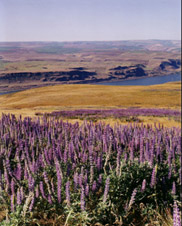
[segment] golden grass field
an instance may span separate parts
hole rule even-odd
[[[160,85],[144,86],[114,86],[92,85],[60,85],[31,89],[11,94],[8,94],[0,96],[0,113],[12,113],[16,115],[22,114],[24,117],[29,116],[34,117],[36,112],[49,112],[63,110],[84,109],[88,108],[93,109],[125,108],[131,107],[148,108],[160,108],[181,109],[181,82],[174,82]],[[150,123],[159,122],[167,126],[180,126],[180,123],[173,120],[168,120],[168,118],[157,118],[147,116],[149,117],[141,117],[145,123]],[[117,121],[112,119],[107,119],[106,122],[113,123]]]

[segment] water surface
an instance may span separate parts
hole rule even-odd
[[[18,89],[17,91],[13,91],[5,92],[0,92],[0,95],[9,94],[14,93],[19,91]]]
[[[129,80],[122,81],[124,80],[119,81],[107,82],[98,83],[96,84],[105,85],[122,86],[124,85],[125,86],[129,85],[134,86],[136,85],[141,86],[155,85],[162,84],[169,82],[181,81],[181,74],[177,73],[179,74],[174,74],[162,76],[149,77],[145,78],[141,78]]]
[[[169,82],[181,81],[181,74],[177,73],[179,74],[174,74],[163,76],[157,76],[153,77],[141,78],[129,80],[122,81],[124,80],[119,81],[107,82],[96,83],[94,84],[101,85],[106,85],[121,86],[125,86],[129,85],[134,86],[143,86],[154,85],[161,84]],[[0,95],[8,94],[13,93],[20,91],[21,90],[16,90],[18,91],[1,92],[0,91]]]

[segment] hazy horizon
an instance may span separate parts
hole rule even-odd
[[[64,42],[115,41],[132,41],[155,40],[164,40],[181,41],[181,1],[179,0],[121,0],[27,0],[0,0],[0,42]]]
[[[181,39],[129,39],[127,40],[78,40],[74,41],[76,40],[68,41],[59,41],[53,40],[45,41],[37,40],[33,41],[29,40],[25,41],[18,40],[20,41],[0,41],[0,43],[5,43],[5,42],[9,43],[13,42],[12,43],[18,42],[16,43],[22,42],[26,43],[31,42],[49,42],[47,43],[52,42],[71,42],[69,43],[74,42],[116,42],[129,41],[133,42],[132,41],[140,42],[141,41],[177,41],[181,42]]]

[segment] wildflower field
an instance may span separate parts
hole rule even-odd
[[[67,119],[90,120],[96,122],[99,120],[107,119],[110,118],[115,119],[119,119],[121,123],[122,122],[143,122],[140,118],[140,116],[145,116],[143,117],[151,116],[155,118],[168,118],[168,120],[173,120],[179,122],[181,121],[181,111],[178,110],[166,109],[146,108],[127,108],[123,109],[86,109],[68,110],[56,111],[49,113],[38,113],[40,112],[35,113],[35,115],[40,116],[54,117],[57,119]]]
[[[159,125],[128,124],[124,125],[117,124],[113,127],[102,122],[85,121],[81,124],[64,122],[58,117],[60,113],[54,113],[35,119],[18,117],[3,114],[0,121],[0,226],[34,226],[45,225],[49,226],[100,225],[120,225],[124,226],[131,225],[141,226],[146,225],[181,226],[181,209],[180,194],[182,181],[181,156],[181,129],[176,127],[169,128]],[[178,117],[178,112],[156,112],[156,114],[171,114]]]

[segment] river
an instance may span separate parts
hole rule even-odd
[[[125,86],[129,85],[134,86],[144,86],[161,84],[169,82],[181,81],[181,74],[177,73],[179,74],[173,74],[162,76],[149,77],[143,78],[141,78],[129,80],[122,81],[124,80],[119,81],[107,82],[98,83],[96,84],[102,85],[106,85],[121,86]]]
[[[95,85],[106,85],[121,86],[125,86],[129,85],[134,86],[143,86],[154,85],[161,84],[169,82],[181,81],[181,74],[177,73],[179,74],[174,74],[163,76],[157,76],[153,77],[141,78],[129,80],[122,81],[124,80],[119,81],[107,82],[95,83]],[[12,93],[20,91],[18,89],[17,91],[1,92],[0,91],[0,95]]]

